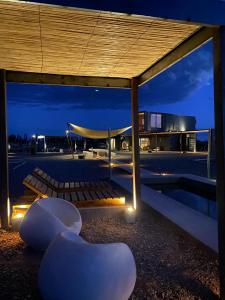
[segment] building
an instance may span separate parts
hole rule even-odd
[[[139,112],[139,132],[145,132],[143,131],[152,132],[169,132],[186,131],[195,130],[196,128],[196,118],[192,116],[181,116],[173,114],[163,113],[153,112],[149,112],[143,111],[145,112]]]
[[[154,112],[149,112],[143,111],[139,113],[139,144],[141,150],[159,151],[196,151],[196,135],[199,131],[196,128],[196,118],[193,116],[182,116],[173,114]],[[127,134],[122,137],[121,144],[121,149],[126,150],[131,149],[131,135]]]

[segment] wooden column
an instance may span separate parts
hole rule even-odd
[[[214,84],[215,126],[216,150],[216,167],[217,171],[216,180],[216,188],[218,211],[218,236],[219,258],[219,265],[220,287],[220,299],[225,300],[225,27],[223,26],[215,33],[214,40]]]
[[[211,152],[212,148],[211,150],[212,146],[212,131],[213,130],[209,129],[208,136],[208,147],[207,162],[207,176],[210,180],[211,176]]]
[[[139,160],[140,162],[139,153],[139,125],[138,104],[138,79],[136,78],[132,78],[131,83],[131,100],[132,122],[132,151],[133,173],[133,205],[135,210],[137,206],[137,202],[140,201],[141,194],[140,181],[140,177]]]
[[[112,130],[108,129],[108,156],[109,172],[109,177],[111,181],[112,177],[112,168],[111,164],[112,162],[112,158],[111,143],[111,131]]]
[[[8,144],[7,127],[7,123],[6,100],[6,83],[5,70],[0,70],[0,206],[1,226],[2,228],[7,229],[9,224],[8,215],[9,196],[8,179]]]

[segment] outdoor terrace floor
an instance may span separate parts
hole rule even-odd
[[[135,257],[137,268],[137,282],[133,293],[130,299],[138,299],[142,300],[149,299],[186,299],[218,299],[218,263],[216,254],[191,237],[175,225],[148,207],[142,204],[135,224],[126,224],[123,218],[119,217],[110,218],[102,216],[88,221],[84,221],[81,234],[87,241],[94,243],[125,242],[130,246]],[[41,299],[37,289],[37,273],[41,258],[41,255],[33,252],[25,246],[19,237],[18,233],[0,231],[0,299],[35,299]]]

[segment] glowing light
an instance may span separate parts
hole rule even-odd
[[[36,135],[34,134],[33,133],[32,138],[36,138]]]
[[[131,206],[127,207],[127,208],[125,212],[125,219],[128,224],[134,224],[136,220],[136,209],[135,211],[134,207]]]
[[[120,197],[120,200],[121,204],[125,204],[126,199],[124,198],[126,197]]]
[[[162,177],[163,176],[169,175],[166,173],[161,173]]]
[[[135,211],[133,207],[132,208],[131,206],[127,208],[128,213],[134,213],[134,211]]]
[[[114,165],[114,163],[111,162],[110,165],[112,168]]]
[[[12,208],[12,220],[11,218],[12,228],[16,231],[20,230],[19,229],[19,227],[23,219],[26,214],[27,211],[30,206],[30,204],[22,204],[20,205],[14,205]]]
[[[13,208],[16,209],[27,209],[31,206],[27,204],[22,204],[24,205],[14,205]]]
[[[30,204],[23,204],[19,205],[14,205],[12,208],[12,219],[14,219],[23,218],[25,215],[27,211],[30,206]]]
[[[14,219],[20,219],[24,217],[24,214],[22,213],[18,213],[14,215],[13,218]]]
[[[37,138],[40,139],[44,139],[46,137],[43,135],[38,135]]]
[[[70,130],[66,130],[65,132],[67,136],[69,132],[69,131]]]
[[[97,89],[95,89],[95,92],[99,92],[99,90]]]
[[[132,162],[128,165],[133,166],[133,162]]]

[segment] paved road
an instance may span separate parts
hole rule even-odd
[[[164,153],[161,152],[157,153],[140,154],[140,165],[144,168],[154,172],[160,173],[164,172],[171,173],[188,173],[197,175],[207,177],[207,155],[203,153],[188,153],[184,154],[178,153]],[[118,152],[118,156],[119,160],[126,162],[131,161],[131,153]],[[216,174],[215,161],[211,162],[212,177],[215,178]]]

